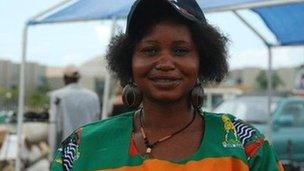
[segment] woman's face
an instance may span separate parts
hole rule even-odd
[[[145,100],[151,100],[158,103],[166,103],[175,102],[181,100],[186,100],[190,91],[193,87],[198,76],[199,68],[199,59],[196,47],[191,37],[191,34],[187,26],[173,22],[165,21],[155,25],[151,29],[136,46],[135,49],[132,60],[133,77],[135,82],[142,91],[144,96]]]

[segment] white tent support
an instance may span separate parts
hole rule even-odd
[[[249,22],[236,11],[232,11],[237,18],[241,20],[240,21],[244,24],[253,32],[254,32],[254,34],[260,38],[263,43],[267,46],[269,46],[269,44],[266,38],[253,27]]]
[[[70,23],[89,22],[93,22],[100,21],[100,19],[72,19],[74,20],[62,21],[52,21],[40,23],[38,23],[38,25],[53,24],[63,24]],[[111,19],[110,17],[109,20]]]
[[[105,76],[105,79],[103,95],[102,110],[102,115],[101,119],[106,119],[108,117],[108,113],[110,93],[111,79],[111,77],[109,73],[107,72]]]
[[[272,75],[273,71],[272,66],[272,57],[273,59],[272,50],[273,48],[271,46],[267,46],[268,54],[268,64],[267,81],[267,87],[268,103],[267,107],[268,115],[267,126],[265,132],[265,136],[268,138],[269,142],[272,142],[272,136],[271,132],[272,128],[272,115],[271,111],[272,99],[272,89],[273,91],[272,82]]]
[[[234,11],[232,11],[235,15],[238,18],[257,36],[258,36],[263,43],[264,43],[267,48],[268,52],[268,63],[267,82],[267,86],[268,84],[267,91],[267,99],[268,97],[267,104],[267,111],[268,115],[267,122],[267,126],[265,131],[265,135],[270,142],[272,141],[271,129],[272,119],[271,112],[272,94],[272,78],[271,76],[273,71],[272,70],[272,46],[263,35],[256,30],[251,24],[246,21],[246,19],[241,16],[238,12]]]
[[[236,4],[228,6],[212,8],[208,9],[210,8],[204,9],[205,14],[206,13],[222,12],[227,11],[234,11],[238,10],[247,9],[257,8],[271,6],[280,5],[296,3],[304,2],[304,0],[268,0],[266,1],[256,2],[241,4],[238,5]]]
[[[110,109],[112,106],[112,104],[110,104],[111,100],[110,93],[111,95],[111,84],[113,81],[113,80],[109,72],[107,72],[105,78],[105,85],[103,95],[102,112],[102,119],[106,119],[108,117]],[[117,19],[115,18],[112,19],[111,33],[111,37],[112,39],[115,35],[115,31],[117,26]]]
[[[49,13],[50,13],[60,7],[68,3],[69,2],[73,1],[71,0],[65,0],[61,2],[60,2],[57,4],[56,4],[53,6],[43,11],[32,17],[33,18],[29,21],[33,21],[36,20],[41,17]]]
[[[22,59],[20,72],[20,76],[19,89],[18,110],[17,129],[17,155],[16,162],[15,171],[20,171],[21,167],[21,150],[23,141],[22,136],[22,127],[24,110],[25,98],[25,73],[26,61],[27,47],[28,29],[28,25],[25,25],[24,29],[23,30],[22,49]]]

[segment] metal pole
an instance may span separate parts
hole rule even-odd
[[[105,83],[104,83],[105,85],[103,95],[102,111],[102,119],[106,119],[108,116],[108,106],[109,102],[110,88],[111,82],[110,75],[107,71],[105,78]]]
[[[271,111],[272,93],[272,47],[275,46],[269,43],[268,42],[265,37],[261,34],[250,24],[239,14],[235,11],[232,12],[251,30],[260,38],[267,48],[268,52],[268,64],[267,81],[268,85],[267,90],[267,111],[268,115],[267,120],[267,126],[265,131],[265,135],[269,141],[270,142],[272,141],[272,137],[271,133],[272,125],[271,127],[272,122],[271,117]]]
[[[271,46],[267,46],[268,54],[268,62],[267,83],[267,88],[268,102],[267,107],[268,115],[267,122],[267,126],[265,131],[265,135],[269,141],[270,142],[272,142],[272,137],[271,132],[272,126],[271,128],[272,122],[271,110],[272,98],[272,71],[272,48]]]
[[[251,2],[245,3],[233,4],[220,7],[215,7],[203,8],[203,11],[206,13],[222,12],[226,11],[230,11],[246,9],[260,8],[265,7],[269,7],[273,6],[290,4],[295,3],[299,3],[304,2],[304,0],[269,0],[265,1]],[[201,4],[204,4],[202,1]]]
[[[61,2],[57,4],[56,4],[53,6],[39,13],[34,16],[29,20],[30,22],[36,20],[46,14],[66,4],[69,2],[73,1],[71,0],[65,0]]]
[[[237,18],[243,23],[254,33],[255,33],[255,35],[259,37],[266,46],[270,45],[269,44],[266,38],[260,33],[248,22],[247,22],[245,18],[240,15],[237,11],[232,11]]]
[[[22,127],[24,110],[25,98],[25,74],[26,60],[27,46],[28,26],[29,25],[25,25],[23,31],[22,50],[22,59],[20,71],[19,93],[18,106],[18,113],[17,132],[17,153],[16,160],[15,171],[20,171],[21,167],[21,150],[23,142],[22,135]]]
[[[110,101],[110,95],[112,79],[110,74],[111,73],[107,72],[105,78],[105,86],[103,96],[102,113],[102,119],[106,119],[108,116],[109,108],[111,104],[109,103]],[[114,37],[115,33],[115,30],[117,26],[117,19],[115,18],[114,17],[112,21],[111,38]]]

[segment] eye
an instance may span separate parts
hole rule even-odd
[[[147,48],[143,48],[141,51],[144,55],[149,56],[154,56],[158,54],[159,52],[158,48],[154,47],[145,47]]]
[[[179,56],[183,56],[189,53],[190,50],[188,48],[182,47],[177,47],[173,49],[174,55]]]

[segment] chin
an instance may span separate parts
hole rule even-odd
[[[158,95],[152,95],[149,97],[148,98],[149,100],[150,98],[152,102],[153,101],[160,104],[171,104],[179,101],[184,98],[183,97],[183,96],[172,95],[170,94],[162,93]]]

